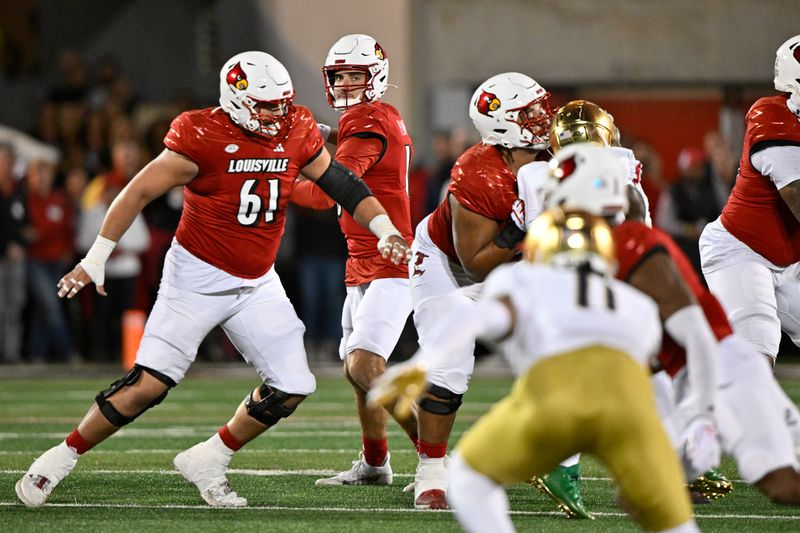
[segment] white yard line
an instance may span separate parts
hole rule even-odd
[[[205,510],[270,511],[283,511],[341,513],[410,513],[431,512],[450,513],[450,510],[434,511],[421,511],[409,508],[354,508],[320,507],[261,506],[235,507],[222,507],[216,508],[205,505],[180,505],[108,504],[52,503],[47,503],[47,507],[79,508],[88,509],[172,509]],[[782,515],[761,515],[716,514],[712,515],[697,515],[696,520],[715,519],[770,520],[777,520],[800,521],[800,516]],[[521,516],[544,516],[563,517],[562,512],[532,511],[511,511],[510,515]],[[626,513],[616,512],[593,512],[593,516],[606,517],[626,517]],[[21,507],[21,503],[0,501],[0,507]]]

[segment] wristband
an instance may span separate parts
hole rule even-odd
[[[376,236],[380,239],[393,235],[402,236],[402,235],[393,224],[390,219],[386,214],[379,214],[372,219],[368,224],[368,229]]]

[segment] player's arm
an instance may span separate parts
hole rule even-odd
[[[411,250],[402,235],[392,223],[383,207],[373,195],[365,183],[349,169],[331,158],[327,150],[322,149],[318,156],[302,169],[303,175],[313,181],[330,197],[352,216],[358,223],[367,228],[379,239],[378,248],[384,258],[390,258],[394,264],[406,263],[410,260]]]
[[[514,329],[516,317],[514,306],[507,296],[496,298],[484,298],[475,305],[460,307],[438,322],[432,333],[425,354],[419,351],[407,362],[392,366],[383,374],[374,380],[366,400],[373,406],[382,406],[393,409],[396,416],[403,420],[412,413],[412,407],[427,391],[427,367],[433,363],[435,367],[448,362],[453,353],[460,353],[466,344],[471,343],[477,338],[498,341],[508,336]]]
[[[497,222],[467,209],[451,194],[449,199],[452,215],[453,237],[456,253],[469,278],[475,282],[481,282],[498,265],[512,260],[517,253],[514,247],[508,248],[499,246],[495,239],[502,230]]]
[[[96,240],[79,264],[58,282],[59,297],[73,298],[89,282],[95,282],[98,293],[105,295],[104,284],[105,263],[119,240],[133,222],[136,217],[149,202],[165,193],[175,186],[183,186],[190,182],[198,173],[198,165],[188,158],[166,148],[132,179],[113,201],[107,212]]]
[[[693,411],[687,416],[706,415],[711,413],[716,395],[717,373],[717,342],[706,319],[702,309],[682,278],[674,263],[665,250],[657,248],[651,251],[631,272],[627,279],[628,283],[651,297],[657,304],[665,329],[686,351],[689,389],[686,405],[689,411]]]

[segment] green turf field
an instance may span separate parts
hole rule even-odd
[[[37,455],[58,442],[71,430],[98,390],[107,386],[110,379],[0,379],[0,531],[253,531],[257,529],[277,532],[300,531],[458,531],[458,527],[450,512],[413,511],[412,496],[401,491],[412,480],[416,457],[410,443],[395,424],[389,428],[395,483],[392,487],[314,487],[314,479],[349,467],[360,446],[360,433],[352,404],[352,395],[344,379],[320,378],[317,393],[300,407],[297,413],[247,446],[233,458],[229,479],[237,492],[248,499],[250,507],[239,509],[209,509],[195,489],[173,471],[171,460],[176,453],[211,435],[227,420],[235,405],[258,382],[254,379],[188,378],[159,406],[82,458],[74,472],[57,487],[46,506],[30,510],[17,503],[13,485]],[[566,520],[546,497],[522,483],[508,488],[514,523],[520,531],[636,531],[635,525],[613,504],[612,487],[606,471],[589,458],[584,461],[584,499],[597,518],[594,522]],[[800,509],[778,507],[739,482],[732,494],[722,500],[696,509],[699,526],[705,531],[800,531]],[[509,388],[509,379],[476,378],[461,410],[453,440]],[[800,380],[784,383],[795,402],[800,396]],[[735,467],[727,460],[721,470],[736,479]]]

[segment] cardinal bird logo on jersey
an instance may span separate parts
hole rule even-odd
[[[491,112],[496,111],[500,107],[501,103],[495,94],[483,91],[476,103],[477,108],[480,113],[489,116]]]
[[[248,86],[247,76],[241,67],[239,62],[232,67],[227,74],[226,79],[228,84],[233,86],[239,90],[245,90]]]
[[[382,60],[386,59],[386,55],[384,50],[382,48],[379,43],[375,42],[375,55],[381,60]]]

